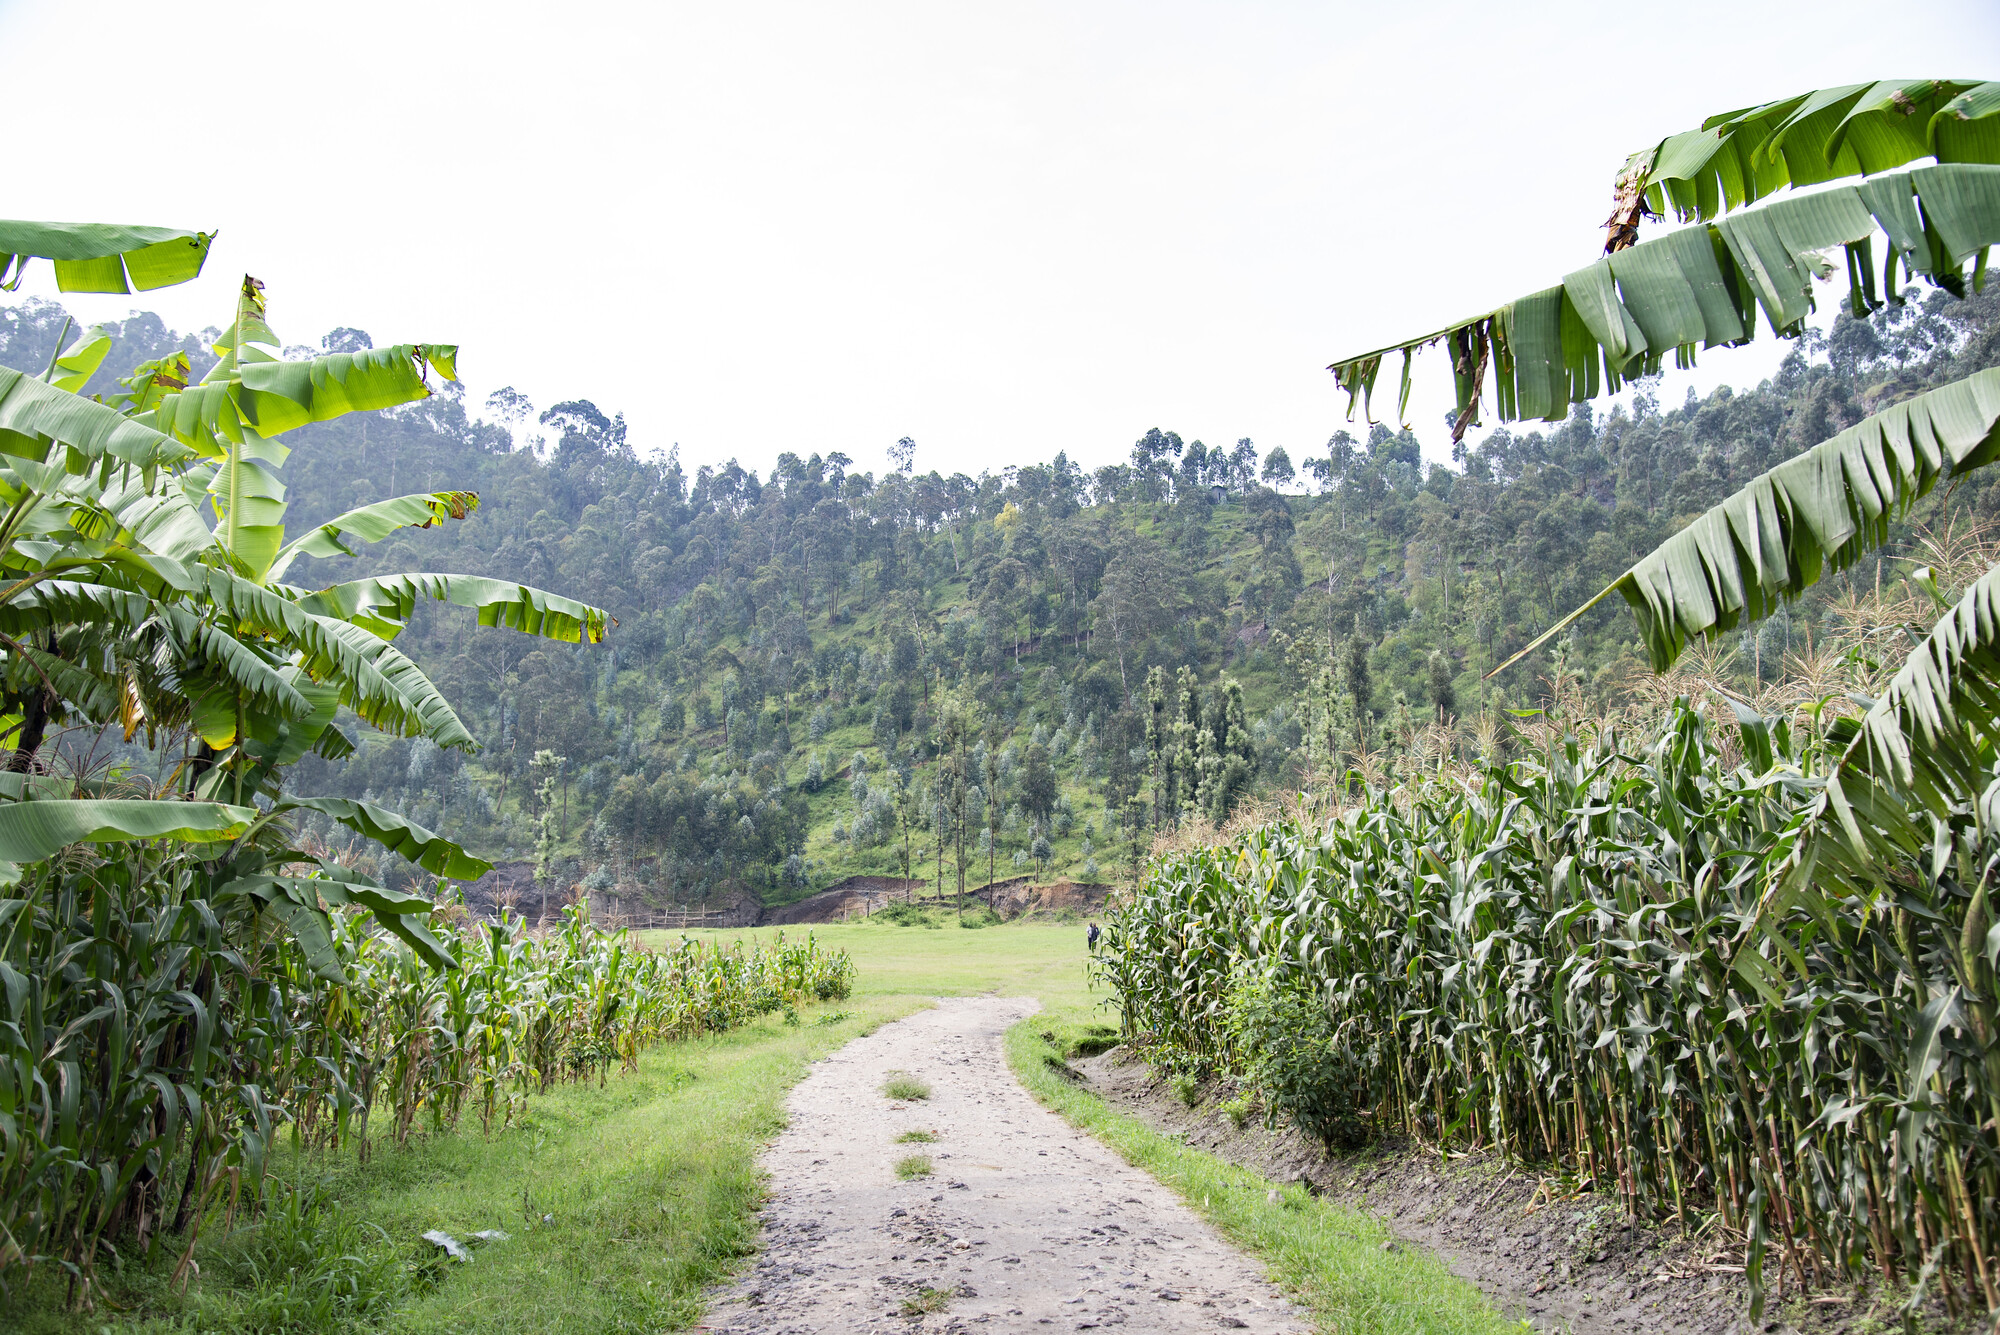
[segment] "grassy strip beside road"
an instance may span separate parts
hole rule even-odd
[[[663,1046],[642,1055],[639,1072],[530,1098],[516,1125],[487,1139],[471,1117],[457,1132],[379,1146],[365,1165],[350,1151],[327,1156],[276,1155],[272,1170],[306,1205],[226,1235],[218,1213],[195,1253],[202,1271],[182,1297],[167,1282],[171,1266],[105,1266],[98,1310],[83,1318],[66,1312],[53,1266],[0,1305],[0,1326],[32,1335],[108,1330],[120,1335],[208,1332],[465,1331],[607,1335],[686,1328],[700,1315],[702,1289],[727,1275],[754,1249],[761,1184],[755,1156],[782,1124],[785,1095],[811,1061],[940,994],[1037,996],[1047,1009],[1009,1034],[1013,1065],[1036,1095],[1178,1191],[1299,1293],[1329,1331],[1481,1333],[1505,1328],[1471,1289],[1419,1254],[1377,1251],[1382,1232],[1367,1218],[1335,1212],[1288,1189],[1284,1208],[1266,1205],[1264,1181],[1155,1134],[1076,1088],[1045,1063],[1100,1018],[1085,982],[1082,926],[1027,923],[976,930],[859,924],[814,928],[823,944],[852,952],[858,968],[856,996],[834,1007],[808,1008],[796,1028],[774,1015],[730,1032]],[[459,1238],[490,1228],[512,1235],[476,1251],[472,1263],[444,1263],[420,1235],[436,1228]]]
[[[1037,1098],[1175,1191],[1230,1239],[1264,1262],[1278,1281],[1312,1312],[1320,1330],[1350,1335],[1519,1335],[1524,1323],[1503,1319],[1473,1285],[1452,1275],[1432,1255],[1404,1248],[1381,1250],[1389,1234],[1372,1216],[1325,1203],[1292,1184],[1281,1188],[1278,1204],[1268,1201],[1271,1181],[1162,1135],[1078,1086],[1063,1061],[1082,1044],[1100,1045],[1105,1031],[1095,1008],[1065,1004],[1019,1022],[1007,1032],[1007,1053],[1015,1073]]]
[[[532,1097],[517,1125],[487,1140],[473,1118],[451,1135],[414,1137],[406,1147],[378,1146],[366,1165],[351,1154],[275,1157],[272,1173],[301,1187],[321,1208],[280,1230],[267,1222],[224,1236],[219,1215],[211,1221],[196,1254],[202,1273],[181,1297],[168,1284],[170,1267],[104,1267],[99,1309],[85,1318],[64,1312],[53,1266],[0,1308],[0,1326],[29,1335],[98,1331],[334,1332],[370,1329],[580,1335],[685,1328],[702,1311],[701,1292],[753,1251],[762,1186],[755,1155],[782,1124],[784,1096],[811,1062],[879,1024],[921,1007],[915,997],[889,995],[806,1009],[797,1028],[773,1016],[730,1032],[654,1049],[642,1056],[639,1072]],[[476,1230],[503,1229],[510,1239],[479,1248],[470,1263],[445,1263],[420,1235],[436,1228],[463,1240]],[[816,1019],[845,1010],[849,1018],[826,1026]]]

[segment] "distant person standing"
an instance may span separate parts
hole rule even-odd
[[[1087,948],[1094,951],[1101,934],[1097,924],[1093,922],[1088,925],[1087,940]]]

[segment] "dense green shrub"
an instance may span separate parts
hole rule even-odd
[[[1265,1107],[1267,1126],[1285,1118],[1305,1134],[1335,1150],[1359,1148],[1373,1135],[1367,1086],[1342,1039],[1317,989],[1295,980],[1285,980],[1257,963],[1245,962],[1237,971],[1224,998],[1222,1023],[1236,1068]]]

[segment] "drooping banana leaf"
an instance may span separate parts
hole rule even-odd
[[[401,652],[362,628],[316,612],[242,576],[220,568],[131,553],[114,554],[120,573],[145,595],[178,601],[181,605],[271,639],[314,679],[338,687],[341,701],[374,726],[403,735],[424,735],[440,746],[474,750],[477,744],[432,682]],[[287,710],[294,717],[306,717],[310,709]]]
[[[217,891],[218,898],[249,897],[284,923],[300,943],[314,972],[333,982],[346,982],[346,972],[325,918],[330,908],[359,907],[369,912],[380,926],[408,944],[430,966],[444,970],[458,966],[424,922],[435,905],[421,896],[388,889],[347,868],[321,860],[321,872],[308,876],[255,873],[229,881]]]
[[[243,643],[230,632],[186,608],[159,601],[141,592],[81,580],[49,579],[20,589],[0,604],[0,631],[18,640],[55,627],[84,625],[139,639],[152,630],[166,637],[177,660],[192,669],[205,669],[251,700],[296,719],[311,714],[311,705],[285,677],[280,666],[265,659],[263,647]],[[94,721],[109,724],[116,717],[109,715]]]
[[[188,843],[232,840],[245,832],[258,815],[255,809],[218,803],[131,799],[89,799],[81,800],[43,800],[0,803],[0,862],[25,863],[46,859],[75,842],[101,843],[170,838]]]
[[[16,370],[0,367],[0,453],[36,461],[47,460],[51,441],[67,447],[81,464],[110,457],[142,468],[191,458],[192,450],[147,426],[125,417],[114,410]]]
[[[1944,479],[1981,467],[2000,455],[2000,368],[1994,368],[1896,404],[1760,475],[1655,549],[1598,594],[1493,671],[1502,671],[1550,640],[1614,592],[1624,595],[1636,615],[1655,670],[1666,671],[1695,636],[1717,634],[1765,616],[1824,577],[1847,568],[1887,538],[1891,522]]]
[[[1779,336],[1795,336],[1812,307],[1811,279],[1831,271],[1820,252],[1844,248],[1850,280],[1849,299],[1857,314],[1895,297],[1895,263],[1963,295],[1970,260],[1974,285],[1982,278],[1986,247],[2000,240],[2000,165],[1952,165],[1921,168],[1811,195],[1783,199],[1624,249],[1564,278],[1560,285],[1404,342],[1336,362],[1328,368],[1349,396],[1349,416],[1372,389],[1385,356],[1403,353],[1406,398],[1410,355],[1431,343],[1448,343],[1458,381],[1456,438],[1477,415],[1486,370],[1493,372],[1493,398],[1501,420],[1565,418],[1572,403],[1620,389],[1625,378],[1658,370],[1668,353],[1688,366],[1698,349],[1739,344],[1753,338],[1758,308]],[[1885,244],[1884,291],[1877,288],[1874,249],[1878,236]]]
[[[145,226],[9,221],[0,221],[0,290],[16,290],[30,258],[46,258],[53,262],[60,291],[122,294],[178,284],[199,276],[215,234]]]
[[[139,551],[155,553],[182,562],[192,561],[214,545],[214,536],[189,492],[203,496],[215,465],[206,463],[190,469],[178,480],[151,478],[132,470],[115,471],[96,492],[95,500],[112,519],[118,530],[130,536],[130,546]]]
[[[275,810],[307,809],[322,813],[436,875],[463,880],[475,880],[492,869],[492,864],[467,853],[453,842],[380,807],[364,802],[339,798],[290,798],[279,803]]]
[[[301,556],[326,557],[356,554],[343,538],[363,543],[374,543],[403,527],[427,528],[450,520],[462,519],[479,505],[478,495],[472,492],[450,491],[402,496],[381,501],[346,512],[282,547],[267,573],[266,581],[282,581],[293,562]]]
[[[366,578],[330,587],[301,599],[300,606],[364,626],[387,639],[405,627],[418,599],[424,597],[476,610],[480,626],[504,627],[563,642],[601,642],[611,621],[605,610],[514,582],[480,576],[445,574],[402,574]]]
[[[1929,156],[1941,163],[2000,164],[2000,82],[1957,80],[1890,80],[1824,89],[1709,118],[1700,128],[1673,135],[1629,158],[1619,176],[1622,196],[1644,195],[1653,212],[1663,215],[1669,207],[1684,221],[1707,221],[1782,189],[1886,172]]]

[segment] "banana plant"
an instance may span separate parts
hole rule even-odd
[[[188,466],[175,470],[99,469],[75,485],[80,505],[106,534],[102,570],[91,590],[60,589],[29,599],[17,617],[28,628],[59,625],[81,598],[104,611],[117,602],[129,627],[154,619],[164,636],[181,629],[171,609],[205,609],[200,629],[251,633],[220,635],[229,663],[189,663],[183,682],[189,725],[204,744],[202,795],[276,790],[276,772],[309,749],[352,747],[332,726],[336,708],[346,705],[374,726],[470,750],[474,740],[427,676],[392,644],[422,597],[469,607],[486,623],[570,642],[602,639],[609,620],[600,609],[510,581],[443,573],[380,577],[313,590],[284,582],[300,558],[343,555],[407,526],[425,527],[470,515],[479,502],[474,492],[446,491],[396,497],[358,508],[294,537],[285,531],[286,498],[280,470],[290,450],[277,436],[296,425],[426,398],[430,371],[453,378],[455,347],[418,343],[289,363],[278,359],[260,282],[246,276],[215,367],[199,384],[187,385],[184,358],[150,364],[128,379],[123,403],[132,424],[179,447]],[[185,633],[170,647],[185,653]]]
[[[355,581],[316,590],[284,583],[300,558],[341,555],[398,530],[466,517],[479,499],[459,490],[393,498],[354,510],[296,536],[286,534],[282,432],[301,424],[425,398],[430,371],[453,378],[455,348],[419,344],[284,363],[265,317],[262,283],[245,278],[213,372],[190,386],[184,356],[149,364],[127,379],[119,410],[73,393],[101,363],[107,341],[94,329],[57,354],[45,378],[0,370],[0,685],[7,689],[0,730],[14,741],[7,773],[29,770],[47,723],[65,717],[90,726],[187,736],[199,746],[184,771],[189,801],[113,805],[42,782],[0,800],[0,881],[61,846],[8,840],[11,828],[71,834],[70,842],[207,837],[231,842],[220,858],[229,894],[280,920],[305,949],[315,972],[338,973],[327,910],[346,906],[367,912],[435,968],[450,964],[420,924],[430,901],[393,893],[274,843],[269,821],[301,809],[315,810],[439,875],[473,879],[488,868],[446,839],[363,802],[289,799],[282,791],[282,770],[310,750],[334,759],[353,749],[334,721],[343,706],[377,728],[470,750],[477,744],[431,680],[392,643],[422,597],[473,608],[483,622],[569,642],[604,637],[607,614],[577,601],[490,577],[424,574]],[[247,803],[258,794],[273,802],[262,818]]]

